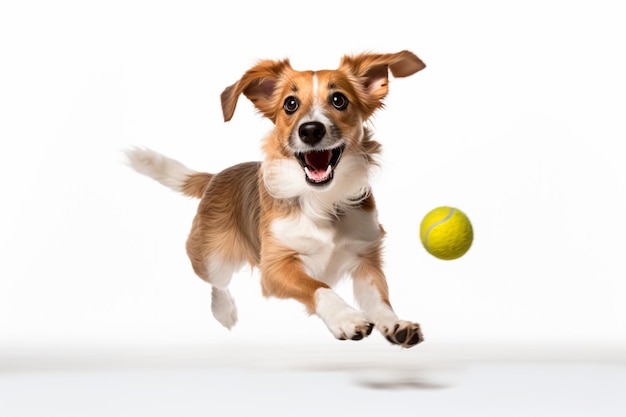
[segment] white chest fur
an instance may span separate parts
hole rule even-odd
[[[366,252],[371,245],[377,243],[382,236],[382,232],[377,222],[376,213],[369,213],[355,208],[349,210],[339,218],[329,219],[312,218],[303,213],[275,220],[271,228],[274,237],[284,245],[298,252],[306,272],[314,278],[329,284],[333,285],[346,274],[352,271],[358,264],[361,253]]]
[[[298,252],[302,261],[306,272],[315,278],[325,282],[328,280],[336,280],[336,277],[328,277],[328,267],[333,254],[337,245],[336,238],[337,233],[330,220],[314,220],[302,214],[276,220],[272,223],[272,231],[274,236],[284,245]]]

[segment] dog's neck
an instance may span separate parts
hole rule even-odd
[[[326,220],[333,220],[340,216],[352,207],[356,207],[371,194],[371,191],[368,185],[358,189],[352,194],[339,199],[335,198],[328,198],[329,196],[322,193],[307,193],[297,198],[297,204],[301,209],[304,214],[313,219]]]
[[[372,139],[370,130],[364,126],[363,133],[357,149],[343,155],[341,162],[337,167],[332,182],[327,185],[315,186],[307,183],[304,172],[299,163],[293,158],[286,158],[270,159],[263,162],[262,171],[263,186],[271,196],[284,204],[286,208],[298,208],[309,217],[313,219],[332,219],[351,207],[357,206],[371,194],[370,181],[373,169],[378,166],[376,158],[380,152],[380,144]]]

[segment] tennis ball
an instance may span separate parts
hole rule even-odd
[[[420,238],[425,249],[432,255],[440,259],[447,260],[451,260],[456,259],[464,255],[469,249],[473,240],[473,229],[469,219],[463,212],[455,208],[445,206],[433,209],[423,218],[420,228]]]

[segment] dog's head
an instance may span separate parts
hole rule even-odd
[[[392,54],[364,54],[343,57],[337,70],[297,71],[292,68],[288,60],[275,61],[269,60],[262,61],[247,71],[239,81],[225,89],[221,97],[225,122],[232,118],[239,96],[243,93],[263,115],[274,123],[275,128],[266,139],[264,147],[268,163],[274,167],[267,172],[281,171],[280,188],[276,193],[282,196],[296,194],[312,188],[318,191],[325,191],[331,188],[336,177],[341,173],[347,184],[349,176],[362,174],[345,165],[371,162],[372,153],[378,150],[378,145],[369,138],[364,123],[376,110],[383,106],[383,100],[387,94],[389,72],[395,77],[405,77],[413,74],[425,67],[424,63],[410,51],[404,51]],[[285,170],[290,178],[286,185]],[[296,178],[294,170],[299,172]]]

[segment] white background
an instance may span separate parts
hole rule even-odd
[[[210,316],[210,288],[193,274],[183,248],[197,202],[177,195],[124,166],[122,149],[143,145],[180,160],[193,168],[215,172],[238,162],[261,159],[260,139],[272,127],[243,99],[231,123],[223,123],[218,95],[258,59],[289,57],[295,69],[335,68],[344,53],[414,51],[428,67],[410,78],[392,80],[386,108],[373,119],[377,139],[384,144],[383,165],[374,184],[381,220],[387,231],[386,266],[394,307],[403,318],[420,321],[429,344],[506,344],[544,346],[566,345],[618,347],[626,345],[626,270],[623,253],[626,230],[626,167],[622,142],[626,139],[626,60],[623,49],[626,32],[621,8],[611,1],[430,2],[361,2],[216,2],[162,1],[51,2],[7,1],[0,3],[0,187],[0,348],[178,346],[250,341],[273,343],[328,340],[332,337],[316,317],[308,317],[296,302],[262,299],[256,273],[246,270],[234,278],[233,292],[239,306],[240,322],[230,334]],[[465,257],[448,263],[429,256],[419,244],[418,229],[422,216],[438,205],[454,205],[466,212],[474,224],[475,242]],[[382,342],[376,334],[362,344]]]
[[[0,414],[9,416],[286,416],[301,415],[558,416],[622,416],[626,407],[626,269],[624,259],[626,224],[626,167],[622,142],[626,139],[626,73],[624,12],[617,1],[450,1],[446,2],[294,1],[0,1],[0,387]],[[391,80],[387,107],[373,119],[377,139],[384,144],[384,159],[373,186],[387,235],[386,266],[393,304],[400,317],[421,322],[427,342],[409,351],[391,347],[378,333],[358,343],[335,341],[318,318],[307,316],[295,301],[261,298],[257,272],[246,270],[235,276],[232,290],[239,307],[240,323],[229,333],[210,316],[210,287],[193,274],[183,247],[198,202],[181,197],[124,166],[122,149],[144,145],[180,160],[195,169],[215,172],[238,162],[261,159],[260,138],[272,127],[243,99],[232,121],[224,124],[218,95],[258,59],[289,57],[295,69],[335,68],[344,53],[414,51],[428,66],[410,78]],[[466,212],[474,224],[475,242],[464,258],[446,263],[426,254],[418,239],[419,221],[431,208],[453,205]],[[339,291],[350,300],[348,284]]]

